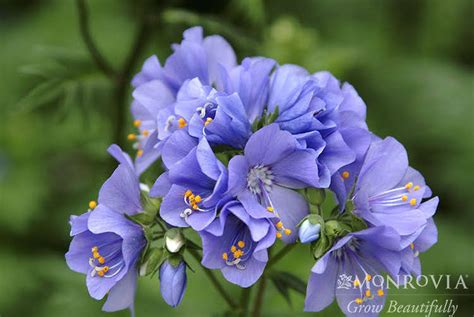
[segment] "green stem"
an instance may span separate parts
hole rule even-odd
[[[258,317],[260,316],[262,304],[267,282],[266,275],[264,274],[261,279],[259,285],[252,313],[252,317]]]
[[[218,292],[224,299],[231,308],[236,309],[238,308],[238,306],[224,288],[212,271],[202,266],[204,272]],[[201,257],[197,251],[192,249],[187,249],[187,250],[200,264],[201,260]]]
[[[249,288],[243,288],[242,290],[240,303],[242,308],[240,315],[242,317],[246,317],[248,314],[250,298],[251,291],[252,287],[247,287]]]
[[[266,268],[267,270],[275,264],[280,260],[296,246],[296,245],[294,242],[293,244],[289,244],[287,245],[278,252],[275,256],[270,259],[268,263]]]

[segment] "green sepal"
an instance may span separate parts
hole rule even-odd
[[[326,198],[326,192],[324,189],[312,188],[306,188],[304,192],[307,201],[312,205],[321,206],[324,202]]]
[[[164,249],[162,248],[150,248],[146,253],[142,262],[142,264],[140,267],[140,275],[143,276],[147,276],[151,274],[154,274],[159,268],[166,258],[166,253]]]
[[[183,260],[183,256],[179,253],[168,253],[168,255],[167,259],[170,264],[174,267],[178,267],[179,265]]]

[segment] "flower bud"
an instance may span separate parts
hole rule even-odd
[[[302,244],[303,243],[310,243],[318,239],[320,234],[321,225],[319,223],[317,224],[312,224],[309,219],[305,219],[299,228],[299,238]]]
[[[175,307],[180,304],[185,292],[187,284],[186,268],[186,264],[184,262],[180,262],[175,268],[167,259],[160,268],[160,290],[163,298],[168,305]]]
[[[179,252],[182,247],[185,243],[185,239],[183,235],[180,230],[175,228],[175,229],[168,230],[165,235],[165,241],[166,249],[171,253],[175,253]]]

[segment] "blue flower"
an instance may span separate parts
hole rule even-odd
[[[349,234],[340,239],[323,257],[319,259],[313,267],[308,283],[305,304],[305,311],[318,312],[330,305],[336,299],[341,310],[348,316],[357,316],[350,309],[351,304],[355,307],[367,302],[371,305],[384,305],[386,293],[386,283],[371,283],[372,278],[385,272],[389,273],[393,278],[397,275],[401,267],[400,242],[400,236],[391,228],[382,226],[367,229],[359,232]],[[347,278],[350,283],[346,285],[340,281]]]
[[[150,193],[151,196],[165,196],[160,207],[160,216],[168,223],[174,226],[181,227],[186,227],[190,226],[194,229],[198,231],[202,230],[213,221],[216,216],[219,207],[229,200],[227,194],[226,196],[228,175],[225,167],[215,156],[207,140],[203,138],[184,158],[172,166],[170,170],[159,178],[153,187]]]
[[[142,228],[126,218],[125,215],[133,215],[143,210],[140,200],[140,190],[137,176],[130,158],[116,146],[111,146],[108,151],[119,160],[120,164],[109,179],[104,184],[99,193],[99,204],[92,210],[79,216],[72,216],[70,220],[72,241],[65,257],[68,265],[72,270],[86,275],[86,281],[89,292],[92,298],[100,300],[108,293],[108,297],[103,307],[103,311],[114,311],[128,308],[133,309],[137,275],[137,262],[146,243]]]
[[[159,276],[160,280],[160,290],[163,298],[167,304],[173,307],[178,306],[181,302],[184,296],[186,290],[187,284],[186,265],[184,262],[180,262],[177,266],[173,266],[167,259],[160,267],[160,272]]]
[[[277,124],[272,124],[264,127],[251,136],[244,149],[244,155],[238,155],[232,158],[229,163],[229,192],[238,198],[253,218],[273,217],[278,231],[278,236],[287,242],[294,242],[297,237],[295,230],[297,225],[303,217],[307,215],[309,210],[308,204],[302,196],[293,189],[318,186],[318,167],[316,163],[316,155],[312,149],[299,149],[297,140],[289,132],[280,130]]]
[[[407,154],[403,146],[393,138],[389,137],[383,140],[377,140],[372,143],[367,153],[359,174],[352,199],[354,203],[354,213],[365,220],[371,225],[378,226],[384,225],[392,227],[402,236],[401,243],[403,248],[407,247],[419,234],[426,225],[428,219],[432,217],[436,210],[438,203],[438,196],[426,201],[422,201],[432,195],[421,174],[409,166]]]
[[[202,239],[203,253],[202,264],[206,267],[212,269],[220,269],[224,277],[229,281],[242,287],[248,287],[255,283],[262,274],[268,260],[268,255],[267,250],[275,241],[276,231],[271,221],[265,218],[258,219],[252,218],[240,203],[236,201],[231,201],[223,207],[219,217],[204,230],[199,233]]]

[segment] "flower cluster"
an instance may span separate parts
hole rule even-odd
[[[349,316],[348,304],[384,303],[386,294],[384,286],[370,287],[372,277],[386,273],[393,277],[422,274],[418,254],[430,248],[437,241],[437,231],[432,218],[438,204],[420,173],[410,167],[404,147],[392,137],[381,139],[369,131],[366,122],[366,105],[349,83],[342,84],[328,72],[309,73],[297,65],[278,65],[276,61],[261,57],[246,58],[238,65],[233,49],[225,39],[216,35],[203,37],[202,27],[185,30],[182,42],[172,46],[173,52],[162,66],[155,55],[146,60],[141,71],[133,79],[133,102],[131,108],[137,132],[128,135],[136,151],[134,160],[114,144],[108,150],[120,164],[100,190],[97,203],[91,202],[87,213],[71,217],[71,245],[65,259],[72,270],[85,274],[90,295],[97,300],[108,294],[103,310],[110,311],[132,308],[138,275],[159,274],[163,298],[170,306],[177,306],[183,298],[187,284],[185,250],[198,258],[206,269],[220,270],[225,280],[244,288],[251,287],[262,275],[269,261],[269,249],[276,245],[308,244],[314,263],[308,282],[305,305],[305,311],[321,311],[336,299],[342,311]],[[163,171],[150,186],[140,183],[139,178],[151,166],[163,167]],[[325,192],[333,193],[338,205],[326,212],[329,202]],[[197,231],[200,242],[185,237],[188,231]],[[350,285],[340,285],[339,276],[351,276]]]

